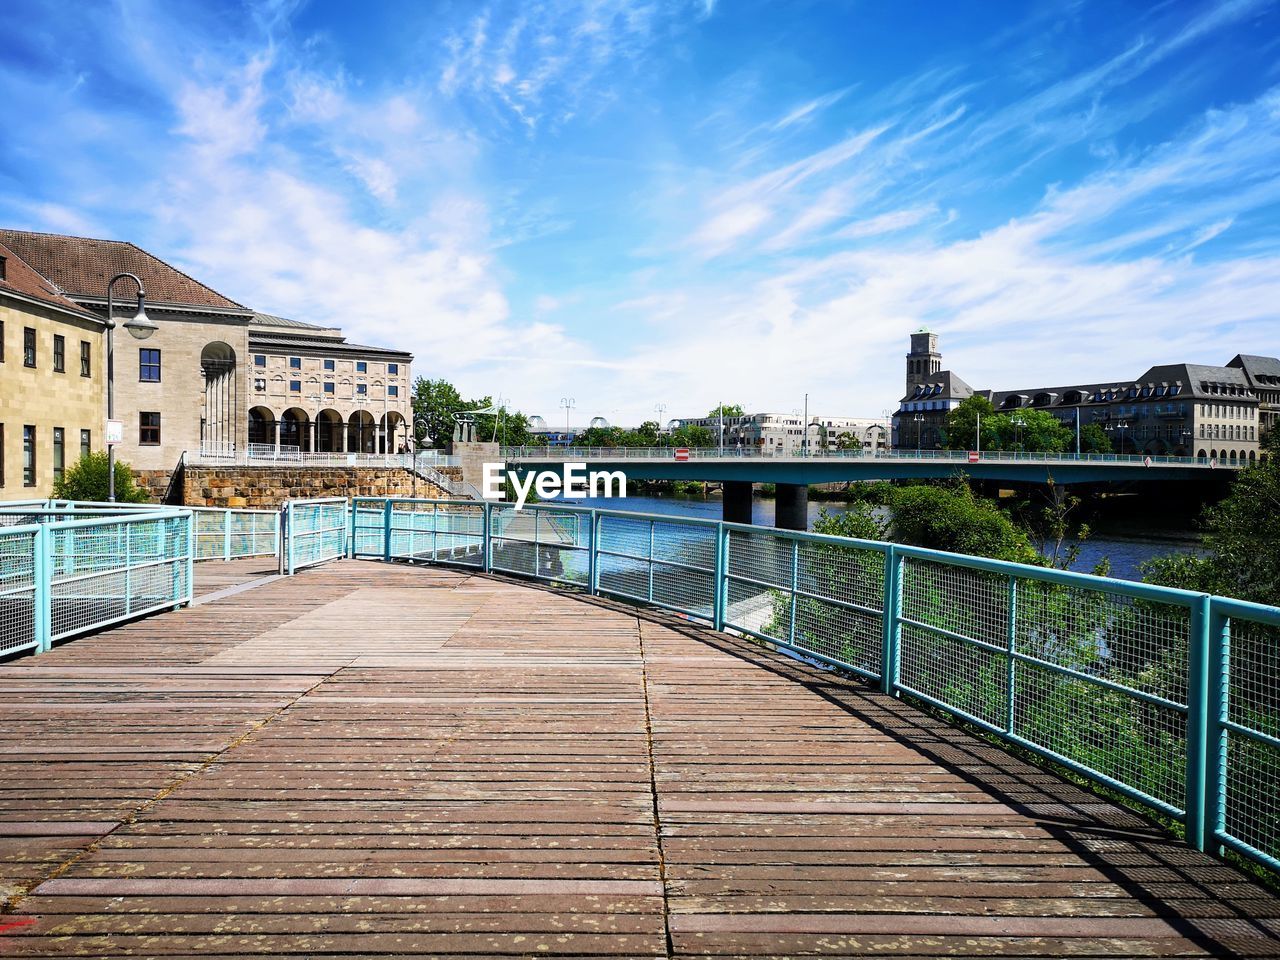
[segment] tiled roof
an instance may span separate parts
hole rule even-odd
[[[10,291],[86,317],[94,316],[69,299],[61,295],[55,287],[26,263],[23,259],[4,244],[0,242],[0,257],[4,257],[4,278],[0,280],[0,291]]]
[[[1227,365],[1229,367],[1242,369],[1251,380],[1255,380],[1260,377],[1280,378],[1280,358],[1242,354],[1233,358]]]
[[[222,295],[154,256],[130,243],[6,229],[0,229],[0,241],[71,298],[105,298],[107,284],[113,275],[124,272],[133,273],[143,282],[149,302],[244,311],[244,306]]]
[[[951,399],[962,400],[973,394],[973,389],[957,374],[947,369],[929,375],[923,384],[911,387],[907,394],[902,398],[901,402],[937,399]]]

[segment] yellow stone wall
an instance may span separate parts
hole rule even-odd
[[[50,497],[54,478],[54,428],[65,429],[64,467],[70,468],[80,457],[82,430],[89,429],[93,451],[104,450],[105,408],[105,334],[99,323],[0,294],[0,319],[3,323],[3,360],[0,364],[0,422],[3,426],[3,484],[0,488],[0,501]],[[33,486],[25,485],[23,466],[23,426],[35,427],[36,468]],[[24,366],[24,328],[36,329],[36,367]],[[66,343],[64,372],[54,372],[54,335],[63,335]],[[91,376],[81,377],[80,341],[90,343]]]

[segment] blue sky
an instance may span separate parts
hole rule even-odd
[[[0,131],[0,224],[131,240],[258,310],[344,327],[353,340],[399,345],[416,352],[416,370],[556,419],[561,396],[575,397],[578,416],[637,423],[663,402],[669,416],[701,413],[722,399],[760,409],[799,409],[842,415],[877,415],[900,397],[907,334],[924,325],[940,333],[946,364],[975,386],[1010,387],[1134,377],[1153,362],[1224,362],[1237,352],[1280,354],[1280,8],[1274,0],[1020,3],[527,0],[520,2],[76,3],[9,0],[0,57],[0,96],[10,107]]]

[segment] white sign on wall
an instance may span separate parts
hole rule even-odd
[[[107,420],[105,433],[106,443],[108,446],[118,444],[123,442],[123,421],[117,420]]]

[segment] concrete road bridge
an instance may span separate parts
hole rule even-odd
[[[1013,452],[919,451],[891,451],[887,452],[835,451],[808,457],[771,457],[740,451],[711,449],[507,447],[500,452],[509,469],[519,472],[561,468],[565,462],[584,462],[589,470],[623,471],[629,479],[706,481],[722,483],[724,520],[750,524],[752,484],[776,484],[776,527],[801,530],[807,529],[807,486],[815,484],[856,481],[944,478],[956,476],[987,481],[1041,484],[1051,481],[1062,485],[1107,482],[1211,482],[1244,466],[1241,462],[1199,458],[1108,454],[1054,454]]]

